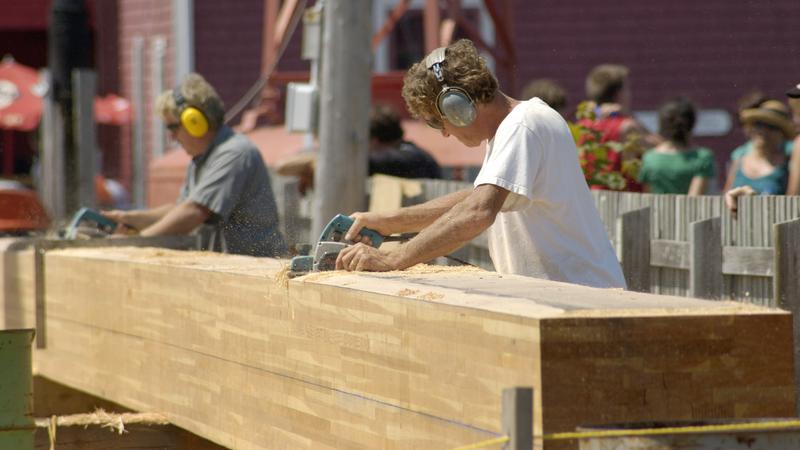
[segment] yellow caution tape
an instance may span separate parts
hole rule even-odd
[[[785,421],[752,422],[735,424],[711,425],[641,429],[615,430],[576,432],[555,433],[538,436],[545,440],[558,440],[611,437],[636,436],[651,436],[671,434],[688,434],[706,432],[724,431],[761,430],[768,430],[792,427],[800,427],[800,420]]]
[[[487,447],[493,445],[506,443],[510,440],[510,436],[502,436],[500,437],[491,439],[475,443],[470,445],[458,447],[451,450],[472,450]]]
[[[687,434],[708,432],[772,430],[793,427],[800,427],[800,420],[789,420],[785,421],[750,422],[735,424],[713,425],[657,428],[641,429],[625,429],[598,431],[553,433],[533,437],[547,440],[563,440],[593,438],[634,436],[652,436],[674,434]],[[509,436],[500,437],[478,442],[470,445],[455,448],[451,450],[474,450],[511,441]]]

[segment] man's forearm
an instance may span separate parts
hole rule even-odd
[[[483,185],[472,191],[466,191],[466,195],[443,213],[429,226],[425,228],[413,239],[396,249],[393,256],[396,260],[400,269],[406,268],[418,263],[428,261],[434,258],[451,253],[469,242],[490,226],[494,220],[509,192],[492,185]]]
[[[166,214],[153,224],[139,232],[143,236],[176,235],[186,234],[192,231],[206,220],[210,214],[210,211],[204,207],[191,201],[185,201],[170,209]]]
[[[394,224],[393,228],[396,228],[403,232],[412,232],[419,231],[429,226],[453,208],[457,204],[466,198],[471,194],[472,189],[467,189],[442,196],[418,205],[402,208],[395,213],[392,217]]]
[[[145,210],[126,211],[124,214],[124,218],[123,222],[139,230],[142,230],[157,222],[172,210],[177,205],[171,204],[166,204],[158,207]]]

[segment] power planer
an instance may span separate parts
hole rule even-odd
[[[303,254],[292,258],[288,275],[294,277],[312,272],[334,270],[338,254],[345,248],[355,243],[351,241],[347,241],[343,238],[355,221],[349,216],[338,214],[325,226],[316,245],[313,250],[308,245]],[[369,238],[371,246],[378,248],[385,240],[396,240],[392,238],[387,238],[376,231],[368,228],[362,228],[359,234],[362,238]]]
[[[113,233],[117,226],[117,222],[90,208],[82,207],[73,217],[63,234],[64,239],[76,239],[79,237],[101,237]]]

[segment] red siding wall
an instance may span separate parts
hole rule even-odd
[[[235,2],[223,2],[211,0],[195,0],[195,70],[204,75],[216,89],[228,108],[232,106],[250,87],[256,80],[260,74],[263,12],[264,0],[239,0]]]
[[[585,74],[596,64],[611,62],[627,65],[631,70],[632,103],[635,110],[656,109],[662,101],[676,95],[688,95],[700,108],[723,108],[735,114],[737,99],[748,91],[757,88],[774,97],[784,99],[783,91],[800,81],[800,0],[707,0],[703,1],[689,0],[652,1],[620,0],[614,2],[538,0],[516,0],[514,31],[518,56],[520,90],[530,78],[549,77],[559,81],[568,89],[571,109],[583,98]],[[715,150],[720,161],[726,160],[731,149],[744,138],[736,126],[729,135],[721,138],[706,138],[701,141]]]
[[[758,88],[779,99],[786,88],[800,80],[800,0],[730,1],[726,0],[650,2],[623,0],[615,2],[535,0],[515,0],[513,14],[512,35],[516,45],[518,90],[532,78],[551,77],[568,87],[572,108],[582,98],[584,77],[591,67],[602,62],[618,62],[632,69],[633,108],[637,110],[652,110],[671,95],[689,95],[702,108],[723,108],[735,114],[736,99],[749,90]],[[215,85],[227,106],[232,106],[258,77],[260,70],[263,10],[263,0],[241,0],[234,2],[195,0],[195,67]],[[153,36],[162,35],[168,40],[165,86],[173,84],[172,2],[160,0],[106,0],[101,8],[87,1],[98,25],[96,58],[101,93],[114,91],[131,98],[131,41],[136,35],[145,38],[145,122],[149,127],[154,93],[149,92],[151,67],[149,58]],[[14,14],[3,15],[1,22],[5,30],[33,27],[43,31],[49,0],[9,0]],[[118,131],[119,138],[104,139],[107,174],[130,181],[130,126]],[[723,138],[706,138],[700,142],[713,148],[722,162],[742,137],[737,128]],[[307,63],[299,59],[299,31],[280,63],[280,70],[306,70]],[[120,33],[106,29],[118,20]],[[150,129],[143,140],[149,153]],[[45,56],[37,52],[22,52],[36,55],[43,64]]]

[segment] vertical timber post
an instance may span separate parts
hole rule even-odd
[[[326,0],[323,9],[322,73],[320,91],[320,122],[319,133],[320,149],[315,176],[314,199],[314,215],[312,221],[312,236],[318,236],[326,223],[339,212],[347,214],[365,208],[368,147],[368,127],[371,90],[370,70],[372,54],[370,45],[372,29],[371,14],[372,0]]]
[[[503,434],[509,436],[510,440],[504,448],[507,450],[531,450],[533,443],[533,389],[529,387],[515,387],[503,389],[502,406],[502,418]]]
[[[96,94],[96,86],[97,76],[93,70],[83,69],[74,69],[72,72],[73,112],[74,110],[73,129],[76,161],[75,172],[71,175],[76,178],[76,199],[78,206],[95,207],[97,202],[94,182],[97,171],[98,152],[94,114],[94,101]]]
[[[650,275],[651,247],[650,224],[650,208],[647,207],[621,214],[617,219],[616,236],[617,256],[620,261],[628,289],[633,291],[644,292],[650,292]]]
[[[721,220],[718,217],[690,223],[690,296],[695,298],[718,299],[722,297],[723,289],[722,255]]]
[[[774,263],[775,273],[773,279],[773,295],[777,306],[792,313],[795,369],[795,385],[797,402],[796,406],[798,415],[800,416],[800,275],[800,224],[800,219],[787,222],[773,224],[774,248]]]
[[[32,450],[34,446],[35,423],[33,416],[32,371],[31,343],[34,333],[34,329],[0,330],[0,450]]]

